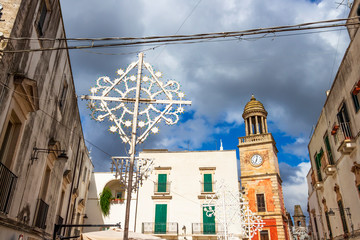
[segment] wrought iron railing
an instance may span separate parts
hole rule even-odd
[[[170,193],[170,182],[163,183],[155,182],[154,185],[154,192],[157,193]]]
[[[46,227],[46,222],[49,205],[45,203],[42,199],[39,199],[38,201],[38,205],[36,217],[35,226],[40,228],[45,229]]]
[[[222,225],[215,223],[192,223],[192,234],[202,234],[207,235],[216,234],[222,232],[223,232]]]
[[[0,162],[0,212],[7,214],[9,211],[11,204],[15,188],[17,181],[17,176],[8,169],[5,165]]]
[[[64,220],[60,215],[57,215],[56,220],[56,224],[58,225],[62,225]],[[61,228],[58,228],[57,233],[56,231],[57,235],[60,235],[61,231]]]
[[[142,233],[147,234],[174,234],[178,235],[178,223],[172,222],[163,223],[147,222],[143,222],[142,225]]]
[[[342,122],[344,123],[340,123],[340,127],[342,134],[345,140],[346,139],[353,139],[352,131],[351,130],[351,126],[350,122]]]

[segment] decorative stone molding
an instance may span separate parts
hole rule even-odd
[[[151,197],[153,200],[162,199],[167,199],[171,200],[172,198],[172,196],[168,195],[163,195],[159,196],[161,195],[156,195],[155,197],[155,195]]]

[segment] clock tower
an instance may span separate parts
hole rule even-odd
[[[268,132],[267,121],[267,112],[262,103],[252,96],[250,101],[246,105],[244,109],[243,116],[245,123],[245,127],[246,137],[239,137],[239,149],[242,192],[245,192],[244,196],[250,207],[251,211],[262,217],[265,224],[262,230],[253,239],[265,240],[270,239],[277,239],[282,240],[289,239],[286,212],[284,204],[282,189],[282,181],[280,175],[277,154],[276,144],[271,133]]]

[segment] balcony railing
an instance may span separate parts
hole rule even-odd
[[[57,215],[56,218],[56,224],[58,225],[62,225],[64,220],[60,215]],[[61,228],[58,228],[57,233],[57,235],[60,235],[61,233]]]
[[[340,123],[340,127],[341,131],[338,131],[336,135],[337,141],[337,143],[339,143],[338,151],[342,152],[344,154],[350,154],[356,147],[355,139],[354,138],[351,131],[351,127],[350,122],[343,122],[345,123]]]
[[[0,212],[7,214],[9,211],[13,196],[15,188],[17,181],[17,176],[8,169],[5,165],[0,162]]]
[[[170,192],[170,182],[162,183],[155,182],[154,185],[154,192],[157,193],[164,193],[162,194],[166,193],[169,194]]]
[[[254,143],[266,141],[272,141],[273,139],[271,133],[268,133],[264,134],[256,134],[243,137],[240,137],[239,140],[239,145],[253,144]]]
[[[343,134],[343,137],[346,139],[352,139],[353,137],[352,135],[350,122],[342,122],[344,123],[340,123],[340,128]]]
[[[38,202],[38,206],[36,218],[35,225],[37,227],[44,229],[46,228],[46,222],[49,205],[45,203],[42,199],[39,199]]]
[[[192,223],[192,234],[198,235],[202,234],[207,235],[216,234],[222,232],[223,232],[222,226],[220,224],[214,223]]]
[[[171,222],[165,223],[146,222],[143,222],[142,225],[142,233],[147,234],[163,234],[178,235],[178,223]]]

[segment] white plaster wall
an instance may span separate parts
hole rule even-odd
[[[99,201],[99,196],[106,184],[115,179],[114,174],[109,172],[98,172],[93,174],[91,178],[90,187],[88,197],[86,213],[88,217],[84,222],[86,224],[115,224],[120,222],[123,229],[124,227],[125,221],[125,210],[127,195],[125,195],[125,200],[123,204],[111,204],[110,209],[110,214],[105,217],[101,212]],[[132,196],[130,218],[129,230],[134,231],[134,225],[136,205],[136,194],[133,193]],[[88,227],[89,228],[84,228],[84,232],[89,232],[94,231],[101,230],[101,227],[92,228]]]
[[[171,182],[170,190],[171,200],[163,199],[153,200],[152,197],[154,194],[154,182],[157,182],[156,170],[154,170],[149,178],[140,190],[139,199],[139,208],[137,219],[137,231],[141,230],[143,222],[155,222],[155,204],[168,204],[167,211],[167,222],[178,222],[179,235],[183,234],[182,227],[186,227],[187,234],[191,234],[192,223],[202,223],[202,204],[204,200],[197,198],[201,193],[201,187],[202,177],[199,167],[217,167],[213,176],[213,181],[216,181],[215,188],[220,185],[223,179],[228,190],[238,194],[238,179],[236,159],[236,150],[232,151],[215,151],[193,152],[142,152],[138,155],[141,157],[154,159],[154,167],[171,167],[170,173],[167,180]],[[239,232],[239,229],[230,229],[231,232]]]

